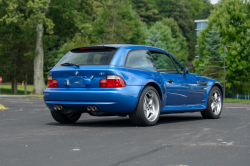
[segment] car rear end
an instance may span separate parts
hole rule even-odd
[[[122,76],[116,74],[113,65],[112,70],[109,70],[109,66],[114,56],[120,56],[116,54],[119,48],[109,47],[93,46],[91,47],[86,47],[74,49],[64,56],[54,68],[49,72],[48,79],[48,86],[44,92],[44,100],[48,108],[52,111],[58,111],[63,110],[67,112],[69,110],[78,110],[91,113],[97,112],[120,113],[127,113],[132,111],[136,108],[137,100],[141,87],[139,86],[128,86]]]

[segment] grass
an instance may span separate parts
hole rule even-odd
[[[25,95],[28,97],[36,97],[43,98],[43,95],[35,95],[31,94],[29,95]]]
[[[1,91],[1,95],[24,95],[24,86],[20,85],[17,85],[17,87],[18,93],[16,94],[12,94],[11,91],[11,85],[0,85]],[[33,85],[27,85],[27,94],[30,94],[31,93],[33,89]]]
[[[0,95],[24,95],[24,86],[21,85],[17,85],[18,93],[16,94],[12,94],[11,91],[11,85],[2,85],[0,86],[1,90],[1,94]],[[33,85],[27,85],[27,94],[29,94],[24,96],[31,97],[38,97],[42,98],[44,96],[42,95],[34,95],[29,93],[31,93],[33,89]]]
[[[224,101],[224,103],[250,103],[250,100],[244,99],[235,99],[229,98],[225,98]]]

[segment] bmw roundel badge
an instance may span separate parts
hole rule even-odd
[[[79,73],[78,71],[75,71],[75,74],[76,76],[80,74]]]

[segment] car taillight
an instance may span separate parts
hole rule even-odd
[[[54,79],[53,78],[52,76],[48,76],[48,87],[53,88],[58,88],[58,81]]]
[[[107,78],[105,79],[101,79],[100,82],[100,86],[101,88],[110,87],[126,87],[126,84],[123,78],[119,76],[115,75],[107,75]]]

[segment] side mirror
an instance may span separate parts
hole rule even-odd
[[[181,74],[184,76],[187,74],[189,74],[189,71],[187,67],[185,67],[181,70]]]

